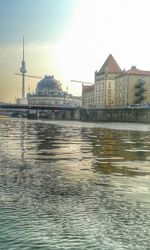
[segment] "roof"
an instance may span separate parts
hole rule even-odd
[[[127,72],[128,75],[139,75],[146,76],[150,76],[150,71],[146,71],[138,69],[134,66],[132,66],[131,69],[130,68]]]
[[[124,76],[127,76],[127,71],[124,69],[120,74],[115,77],[116,79]]]
[[[53,77],[55,76],[48,75],[47,74],[44,78],[37,83],[36,91],[37,95],[38,93],[42,93],[46,91],[46,92],[54,90],[61,90],[61,86],[59,82],[60,81],[58,81]]]
[[[105,72],[109,73],[113,73],[120,74],[122,71],[120,67],[112,55],[110,54],[102,66],[99,71],[99,73],[107,73]]]
[[[82,93],[86,93],[90,91],[93,91],[94,89],[94,85],[89,86],[85,85],[83,85],[82,92]]]

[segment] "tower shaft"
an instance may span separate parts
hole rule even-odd
[[[22,74],[22,98],[25,98],[25,74]]]
[[[26,70],[24,56],[24,36],[23,38],[23,59],[21,63],[21,67],[20,70],[22,77],[22,98],[26,97],[25,96],[25,74],[27,71]]]

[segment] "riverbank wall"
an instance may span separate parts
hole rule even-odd
[[[135,109],[130,108],[122,109],[117,108],[119,109],[114,108],[116,109],[80,109],[80,120],[86,122],[131,122],[150,123],[150,109],[143,109],[145,108]]]
[[[77,109],[69,110],[34,110],[34,113],[30,113],[28,114],[28,118],[33,119],[39,118],[40,119],[61,120],[74,120],[86,122],[127,122],[150,123],[150,109],[141,109],[143,108],[138,109],[134,109],[130,108],[122,109],[94,109],[88,108],[90,109],[80,108],[75,108]]]

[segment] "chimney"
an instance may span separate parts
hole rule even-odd
[[[131,66],[131,69],[136,69],[136,66]]]

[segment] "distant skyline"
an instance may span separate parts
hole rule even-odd
[[[69,82],[72,79],[94,82],[94,72],[100,68],[110,53],[112,54],[122,69],[129,69],[132,65],[136,65],[139,69],[150,70],[150,51],[149,46],[150,42],[149,29],[149,13],[150,5],[149,0],[0,0],[0,82],[0,101],[14,102],[16,97],[21,97],[21,78],[13,74],[20,71],[22,56],[22,37],[25,36],[25,57],[27,74],[42,76],[49,74],[54,75],[56,79],[61,81],[64,90],[68,87],[69,92],[77,95],[81,95],[81,85]],[[26,78],[26,93],[29,88],[34,91],[38,80],[30,78]]]

